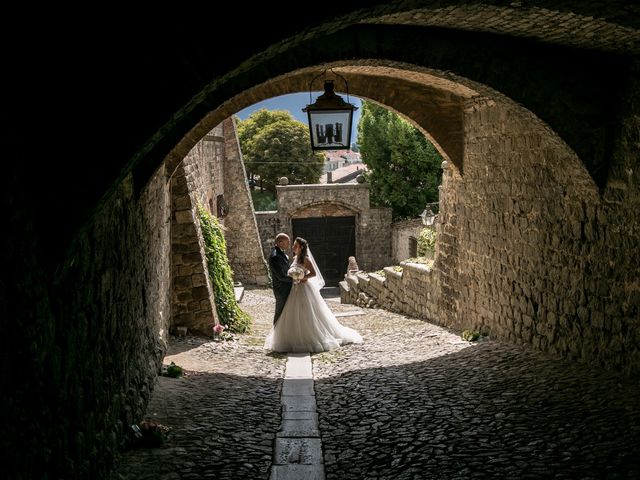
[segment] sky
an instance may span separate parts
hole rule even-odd
[[[291,94],[274,97],[252,105],[238,112],[237,115],[241,120],[245,120],[251,113],[262,108],[269,110],[288,110],[296,120],[300,121],[308,126],[307,114],[301,110],[311,103],[312,103],[324,92],[311,92],[311,100],[308,92]],[[354,111],[351,142],[353,143],[357,141],[357,125],[360,119],[361,107],[361,100],[360,98],[349,95],[349,102],[355,105],[359,109]],[[340,92],[336,92],[346,101],[347,101],[347,95]]]

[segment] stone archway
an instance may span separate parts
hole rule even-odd
[[[598,176],[599,164],[579,157],[555,131],[533,113],[491,87],[451,73],[387,60],[350,60],[296,70],[251,88],[208,114],[197,128],[245,106],[245,102],[293,91],[303,91],[313,77],[330,67],[348,79],[351,93],[377,102],[401,114],[424,132],[449,162],[449,179],[444,193],[438,251],[429,318],[455,328],[480,328],[498,337],[584,361],[612,365],[626,360],[612,353],[627,343],[618,336],[612,349],[603,349],[601,344],[611,338],[604,321],[591,322],[592,313],[598,320],[606,315],[597,295],[597,281],[576,283],[568,280],[583,278],[585,269],[591,272],[601,271],[597,256],[610,257],[613,250],[597,240],[603,234],[596,231],[611,228],[600,222],[603,215],[622,218],[633,214],[627,205],[602,199],[599,184],[605,177]],[[576,255],[576,242],[593,252],[579,262],[560,262],[567,273],[561,275],[546,262],[546,258],[571,258]],[[625,260],[613,254],[612,259],[630,280],[634,274]],[[621,299],[632,283],[622,279],[616,287]],[[176,161],[181,148],[180,143],[167,159],[168,165]],[[566,294],[579,299],[568,304],[563,300]],[[576,336],[575,331],[591,331],[588,337]],[[628,239],[633,227],[621,225]],[[619,328],[633,328],[629,317]]]
[[[94,24],[62,24],[48,20],[34,56],[12,52],[8,59],[8,106],[2,144],[8,158],[3,199],[12,226],[4,235],[2,304],[13,327],[3,350],[16,353],[10,360],[25,366],[8,403],[7,418],[15,419],[6,436],[15,442],[16,472],[41,477],[40,463],[63,478],[82,473],[96,477],[107,469],[126,427],[141,417],[163,353],[163,337],[168,320],[168,279],[167,179],[194,145],[215,126],[245,106],[276,94],[308,90],[308,78],[328,66],[343,67],[362,95],[390,107],[421,125],[449,158],[447,209],[440,233],[440,298],[436,304],[452,325],[485,325],[506,339],[628,373],[639,372],[638,334],[639,194],[638,141],[640,76],[637,61],[640,27],[637,7],[626,2],[513,2],[506,6],[451,1],[379,3],[353,12],[347,4],[298,24],[288,21],[281,31],[267,20],[281,14],[268,5],[256,15],[268,29],[256,32],[251,51],[234,45],[232,32],[211,28],[211,18],[173,18],[159,23],[130,19],[118,31],[121,47],[101,43],[114,35]],[[447,95],[436,79],[471,88],[478,96]],[[35,130],[38,112],[56,112],[44,129]],[[409,78],[415,72],[431,75],[435,83],[423,85]],[[450,126],[443,132],[429,120],[440,113]],[[63,162],[51,162],[50,151],[65,152]],[[118,132],[98,145],[96,133]],[[396,68],[394,75],[382,75],[383,68]],[[299,26],[302,33],[283,40]],[[54,72],[43,83],[42,71]],[[420,98],[406,96],[422,89]],[[250,59],[248,53],[265,49]]]

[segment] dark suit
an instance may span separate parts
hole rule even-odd
[[[274,326],[283,309],[292,287],[292,278],[287,275],[289,267],[289,261],[285,253],[279,247],[274,246],[269,257],[269,266],[271,274],[274,294],[276,301],[274,320]]]

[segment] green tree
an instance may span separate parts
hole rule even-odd
[[[237,131],[246,169],[249,175],[259,176],[263,187],[275,194],[275,187],[280,177],[286,176],[291,184],[313,184],[318,182],[323,170],[324,156],[311,150],[308,126],[294,119],[289,112],[280,110],[272,111],[262,109],[252,113],[245,121],[237,120]]]
[[[392,209],[394,219],[415,218],[424,210],[426,203],[438,202],[438,187],[441,182],[441,169],[442,157],[421,132],[394,113],[371,102],[362,103],[362,113],[358,128],[358,142],[362,160],[368,167],[366,178],[369,183],[372,204],[388,207]]]

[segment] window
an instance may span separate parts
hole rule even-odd
[[[220,195],[218,195],[216,199],[217,211],[217,217],[220,218],[224,218],[228,212],[228,207],[225,202],[224,197],[221,193]]]

